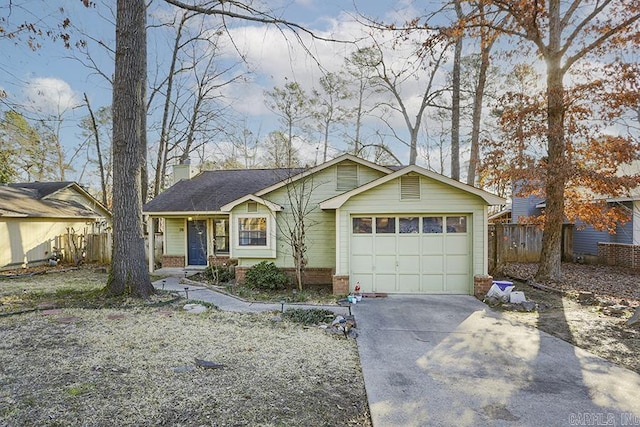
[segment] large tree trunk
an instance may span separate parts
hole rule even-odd
[[[111,269],[106,289],[109,294],[116,295],[129,294],[140,297],[146,297],[154,292],[146,266],[142,222],[142,177],[146,137],[146,39],[145,4],[144,0],[117,0],[116,46],[116,59],[113,89],[113,166],[114,170],[113,185],[113,249]]]
[[[107,193],[107,188],[105,171],[101,149],[100,141],[99,132],[96,119],[88,98],[87,94],[84,92],[84,99],[88,109],[90,116],[90,120],[91,130],[93,135],[96,148],[97,160],[99,169],[101,186],[102,194],[102,202],[104,206],[108,206]]]
[[[476,173],[480,158],[480,128],[482,116],[483,102],[485,88],[487,79],[487,75],[490,64],[490,53],[495,39],[483,31],[481,43],[481,60],[479,66],[478,78],[475,90],[472,117],[471,146],[470,151],[470,157],[467,174],[467,185],[475,185]],[[491,40],[487,40],[490,36]]]
[[[560,43],[561,29],[559,0],[551,0],[549,8],[549,48],[546,54],[547,72],[547,128],[548,150],[546,184],[546,202],[544,231],[542,241],[542,250],[538,270],[536,276],[536,280],[559,280],[561,276],[561,249],[562,227],[564,219],[564,190],[568,165],[566,163],[564,129],[564,117],[565,113],[564,98],[563,73],[561,62]]]
[[[455,41],[452,77],[452,103],[451,126],[451,177],[456,180],[460,180],[460,100],[461,70],[461,61],[463,38],[463,34],[458,34]],[[454,2],[457,18],[462,21],[463,17],[460,0],[455,0]]]

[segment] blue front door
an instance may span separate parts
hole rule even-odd
[[[193,220],[191,221],[187,221],[187,229],[188,259],[188,265],[207,265],[207,229],[205,220]]]

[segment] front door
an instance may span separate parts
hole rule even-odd
[[[188,265],[207,265],[207,233],[206,220],[193,220],[187,222]]]

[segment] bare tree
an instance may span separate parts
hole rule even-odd
[[[405,67],[396,69],[385,62],[380,46],[377,46],[379,53],[379,62],[367,64],[377,72],[375,79],[378,85],[390,93],[393,101],[386,104],[390,109],[399,113],[405,122],[410,138],[408,142],[397,132],[394,126],[385,119],[382,119],[397,140],[407,145],[410,149],[409,164],[415,164],[417,159],[419,133],[426,109],[430,107],[442,108],[443,106],[437,102],[441,95],[450,88],[444,87],[437,87],[437,77],[442,63],[445,59],[450,42],[447,38],[438,33],[433,33],[422,44],[422,51],[416,58],[415,62],[408,61]],[[412,94],[402,94],[402,86],[409,81],[415,81],[417,69],[425,68],[428,74],[419,98],[419,106],[412,119],[407,102]]]
[[[327,160],[330,136],[335,125],[344,124],[350,116],[348,109],[343,105],[345,101],[353,97],[347,86],[348,82],[338,74],[334,73],[329,73],[320,78],[320,90],[313,89],[312,96],[317,100],[311,114],[317,123],[317,128],[322,133],[323,155],[322,160],[324,164]]]

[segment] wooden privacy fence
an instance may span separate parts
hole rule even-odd
[[[543,231],[539,226],[524,224],[491,224],[488,229],[489,263],[489,272],[500,272],[504,264],[510,262],[538,262],[542,248],[542,237]],[[562,259],[566,261],[571,261],[573,256],[572,241],[573,243],[573,224],[564,224],[562,230]]]
[[[70,231],[67,234],[61,235],[56,238],[57,247],[62,250],[62,258],[63,262],[77,264],[81,261],[87,262],[107,264],[111,262],[112,244],[112,233],[81,234]]]

